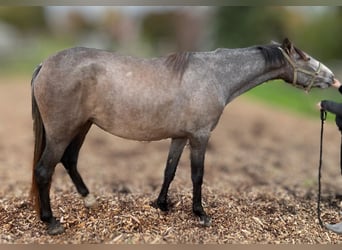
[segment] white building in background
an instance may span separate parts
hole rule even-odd
[[[20,36],[17,30],[13,27],[12,26],[5,23],[0,22],[0,57],[5,56],[11,53],[11,51],[13,51],[19,46],[20,40]]]

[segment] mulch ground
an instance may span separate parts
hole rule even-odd
[[[187,147],[182,158],[169,194],[171,210],[166,214],[151,206],[159,193],[169,144],[168,140],[150,143],[127,141],[110,135],[94,127],[89,134],[80,155],[79,169],[88,187],[97,198],[97,208],[86,209],[62,166],[57,166],[51,190],[52,209],[66,229],[65,233],[55,236],[47,236],[46,225],[39,221],[28,198],[30,186],[33,139],[30,109],[30,89],[28,79],[13,79],[10,83],[0,85],[0,153],[0,243],[341,243],[342,237],[319,227],[316,215],[319,120],[305,118],[249,101],[242,97],[229,104],[211,138],[206,158],[206,169],[203,188],[203,201],[205,209],[212,218],[212,226],[201,227],[191,210],[191,197],[192,191]],[[342,179],[339,168],[339,150],[340,136],[334,124],[327,124],[325,135],[322,212],[323,220],[330,223],[341,222]]]

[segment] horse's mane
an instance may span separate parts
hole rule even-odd
[[[166,57],[165,62],[166,66],[170,68],[176,76],[178,74],[181,79],[189,63],[190,55],[191,57],[191,52],[177,52],[171,54]]]
[[[284,56],[279,48],[278,49],[279,45],[274,44],[270,45],[266,45],[258,46],[257,47],[261,52],[267,64],[277,67],[284,64],[285,63],[285,59]]]
[[[278,49],[279,45],[275,44],[270,44],[272,45],[267,45],[257,46],[257,47],[261,52],[267,64],[271,65],[276,67],[281,65],[285,63],[285,59],[284,56],[279,48]],[[296,52],[303,60],[307,60],[307,57],[303,51],[296,47],[293,47]]]

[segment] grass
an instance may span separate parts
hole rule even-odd
[[[337,90],[332,88],[324,89],[312,89],[309,94],[302,90],[297,89],[281,80],[276,80],[267,82],[253,89],[245,94],[248,98],[255,101],[265,103],[284,110],[294,111],[293,112],[299,115],[304,115],[308,117],[315,118],[319,117],[319,113],[316,107],[317,103],[322,100],[332,100],[338,102],[341,98],[340,94]],[[331,115],[328,115],[328,120],[333,120],[335,116]]]

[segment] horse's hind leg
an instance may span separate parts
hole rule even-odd
[[[169,187],[171,183],[174,178],[178,163],[182,153],[187,141],[187,138],[178,138],[176,139],[172,139],[170,148],[164,174],[164,181],[162,185],[161,191],[159,195],[155,205],[160,209],[163,211],[168,211],[167,195]]]
[[[39,211],[41,220],[48,223],[48,233],[52,235],[62,233],[64,230],[63,226],[60,223],[53,215],[51,208],[50,201],[50,195],[49,195],[52,177],[56,165],[60,160],[62,156],[63,152],[65,148],[62,144],[58,145],[53,145],[47,140],[46,146],[42,155],[34,171],[34,174],[37,185],[38,191]]]
[[[83,126],[78,134],[74,138],[68,146],[65,151],[61,160],[62,163],[67,171],[75,186],[77,190],[81,195],[84,199],[85,206],[89,208],[95,206],[96,200],[94,196],[90,194],[88,189],[83,180],[77,169],[77,165],[79,152],[83,144],[85,138],[91,126],[90,121]]]

